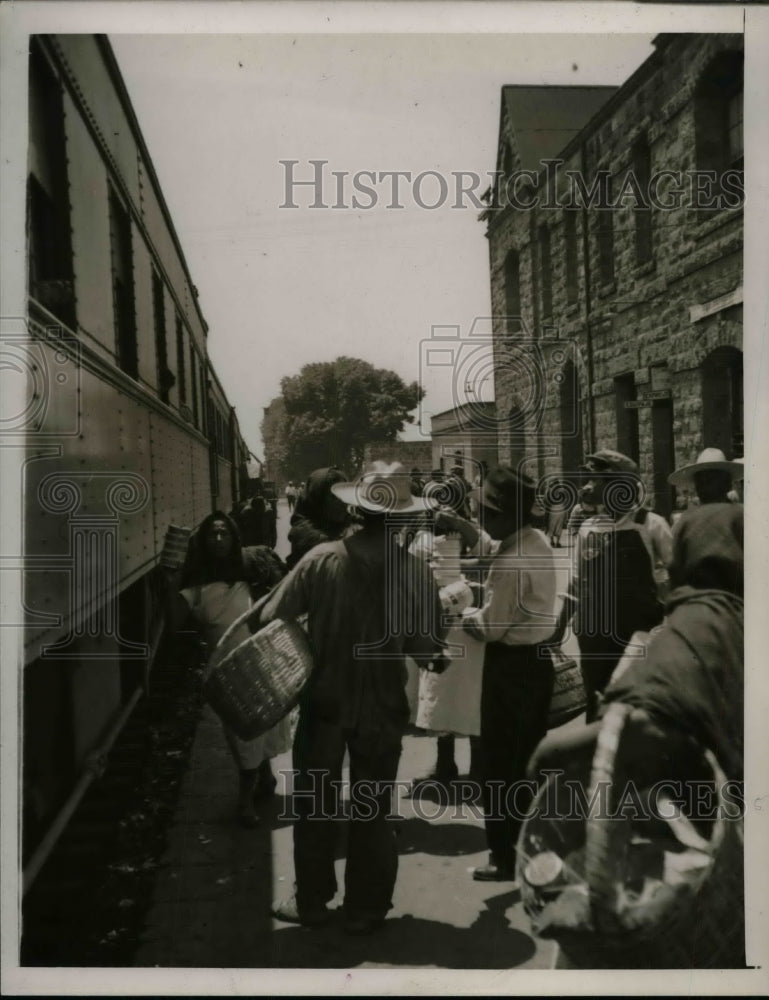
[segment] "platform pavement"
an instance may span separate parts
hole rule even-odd
[[[284,774],[280,776],[277,796],[261,810],[261,825],[253,830],[240,829],[235,820],[236,776],[216,717],[206,708],[198,730],[151,907],[135,961],[139,967],[200,968],[423,968],[479,969],[552,968],[555,946],[532,938],[515,883],[474,883],[469,869],[487,860],[482,820],[477,806],[449,807],[432,819],[441,806],[432,796],[413,799],[403,790],[399,795],[398,837],[400,864],[393,908],[383,928],[373,936],[357,937],[344,934],[339,918],[319,930],[291,926],[270,918],[271,899],[291,894],[293,874],[291,821],[280,818],[286,804]],[[398,779],[409,779],[428,771],[434,761],[435,741],[428,736],[406,735]],[[465,774],[469,763],[468,740],[457,740],[457,763]],[[276,770],[290,769],[290,753],[275,759]],[[343,862],[336,862],[340,887]]]
[[[556,946],[532,938],[517,888],[512,883],[479,883],[472,880],[469,869],[487,861],[482,820],[478,807],[468,806],[431,819],[438,805],[424,797],[415,802],[401,792],[399,834],[400,866],[392,910],[382,931],[364,939],[345,935],[338,923],[312,930],[274,922],[269,912],[272,899],[291,894],[293,874],[291,822],[280,817],[287,803],[285,777],[280,775],[277,797],[261,809],[262,824],[255,830],[243,830],[235,823],[236,774],[215,715],[207,708],[200,723],[153,900],[136,958],[137,966],[240,968],[373,968],[404,967],[489,969],[552,968]],[[406,735],[398,778],[402,781],[427,773],[435,762],[435,738]],[[278,503],[278,554],[286,557],[289,514],[285,498]],[[463,774],[469,769],[468,739],[457,739],[457,762]],[[559,551],[559,588],[566,584],[569,549]],[[274,760],[275,770],[290,770],[290,753]],[[343,860],[337,862],[339,886],[342,882]]]

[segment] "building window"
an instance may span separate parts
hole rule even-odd
[[[743,54],[739,52],[722,52],[709,63],[697,84],[694,103],[696,164],[698,170],[714,172],[717,177],[712,197],[701,208],[720,208],[718,196],[728,190],[721,176],[728,170],[738,171],[740,177],[738,183],[742,184],[741,176],[743,167]],[[734,207],[734,183],[727,185],[731,192],[725,200],[728,207]]]
[[[197,403],[196,384],[195,353],[191,338],[190,337],[189,352],[189,398],[191,407],[193,423],[197,424]]]
[[[631,458],[638,464],[639,458],[639,443],[638,410],[633,407],[625,405],[636,401],[636,389],[633,372],[614,378],[617,432],[617,451]]]
[[[179,401],[180,405],[186,403],[187,396],[186,387],[185,355],[184,346],[184,328],[181,318],[177,312],[176,319],[176,336],[177,358],[177,367],[179,394]]]
[[[597,221],[596,229],[598,252],[599,276],[601,284],[605,285],[611,283],[614,279],[614,249],[613,212],[611,208],[596,210]],[[607,177],[607,196],[608,204],[612,203],[611,177]]]
[[[744,441],[743,392],[743,353],[735,347],[724,346],[716,349],[708,355],[702,366],[703,446],[720,448],[727,456],[740,457],[743,453]]]
[[[550,229],[545,225],[539,226],[538,237],[542,295],[542,309],[544,317],[551,317],[553,310],[551,244]]]
[[[515,250],[511,250],[506,256],[504,269],[505,285],[505,305],[507,320],[506,324],[508,333],[516,333],[522,330],[521,318],[520,269],[520,260],[519,255]]]
[[[168,366],[168,359],[165,314],[165,302],[163,281],[153,267],[152,278],[153,312],[159,397],[163,403],[169,403],[169,391],[175,381],[174,377]]]
[[[115,320],[118,364],[121,369],[133,378],[138,378],[137,334],[135,312],[131,223],[129,214],[120,201],[115,191],[111,190],[109,200],[114,310]]]
[[[45,57],[36,44],[30,52],[29,75],[28,237],[28,278],[30,295],[68,326],[75,327],[73,270],[63,105],[61,88]]]
[[[640,204],[634,207],[636,261],[638,265],[646,263],[652,259],[653,252],[652,233],[652,209]],[[645,199],[649,188],[651,173],[651,155],[648,143],[645,138],[640,140],[632,148],[632,168],[637,182],[638,188]]]
[[[578,259],[577,236],[577,211],[566,210],[564,216],[565,238],[565,274],[567,301],[570,305],[578,300]]]

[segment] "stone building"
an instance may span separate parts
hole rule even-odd
[[[490,468],[498,463],[498,449],[496,437],[496,403],[479,401],[454,406],[450,409],[433,415],[431,419],[432,468],[449,472],[452,467],[460,465],[467,480],[473,482],[482,461]]]
[[[739,35],[664,34],[654,39],[654,52],[621,87],[503,87],[496,184],[482,218],[488,222],[500,459],[524,464],[527,472],[539,478],[573,470],[594,448],[614,447],[638,460],[651,501],[659,512],[669,514],[676,497],[666,478],[674,467],[693,460],[704,446],[720,447],[730,458],[743,454],[742,384],[742,122],[743,38]]]

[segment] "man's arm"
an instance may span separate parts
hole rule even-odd
[[[308,552],[308,556],[301,560],[282,581],[266,601],[259,616],[259,623],[263,626],[276,619],[292,620],[309,611],[312,580],[315,563]]]

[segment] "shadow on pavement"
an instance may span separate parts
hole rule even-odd
[[[519,966],[532,958],[536,951],[535,943],[529,935],[511,927],[505,913],[518,900],[518,891],[514,890],[489,899],[471,927],[458,927],[444,922],[405,915],[388,919],[380,930],[373,934],[359,937],[348,935],[342,929],[341,914],[337,913],[329,924],[319,929],[282,927],[274,931],[272,943],[274,965],[281,968],[351,968],[362,965],[373,966],[437,967],[459,969],[507,969]]]
[[[398,848],[399,854],[418,853],[448,857],[483,852],[487,846],[485,831],[483,827],[460,822],[440,823],[431,823],[424,819],[413,817],[399,822],[396,826]]]

